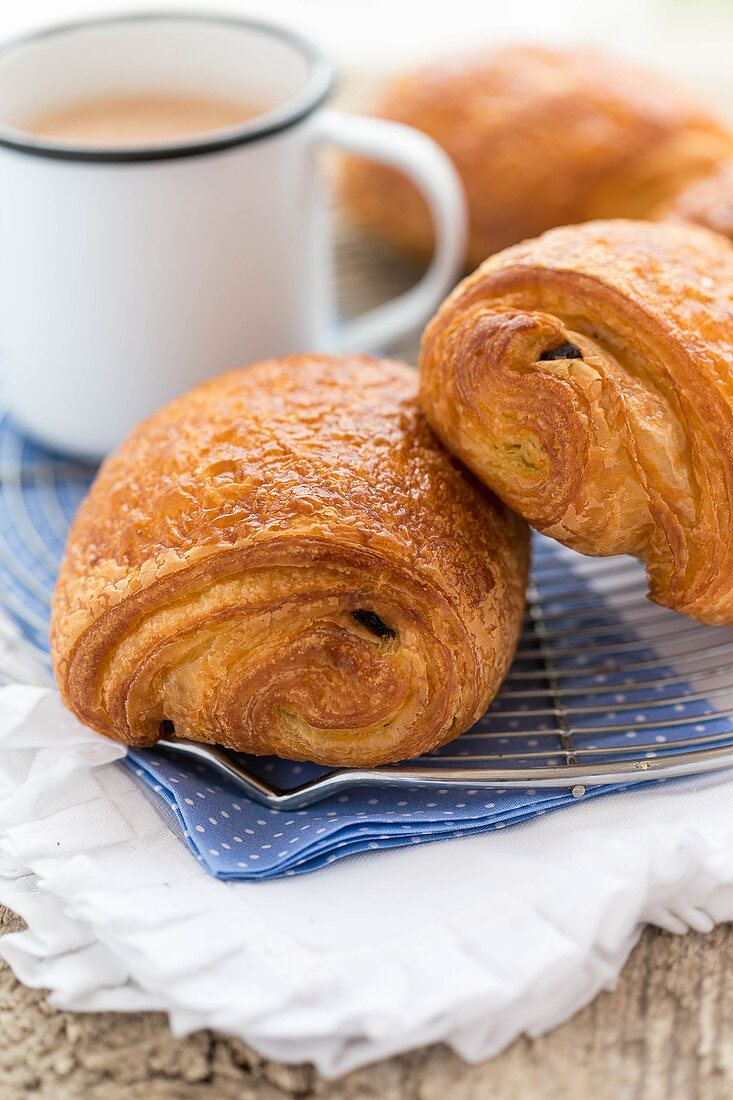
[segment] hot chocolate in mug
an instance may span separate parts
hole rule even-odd
[[[381,349],[421,325],[449,288],[463,263],[466,217],[463,191],[450,161],[427,136],[393,122],[344,114],[324,108],[333,80],[331,64],[317,49],[289,31],[234,17],[165,12],[83,21],[34,34],[0,47],[0,366],[4,396],[18,422],[47,445],[96,459],[116,445],[146,414],[203,379],[265,357],[300,351]],[[421,281],[403,295],[338,328],[332,321],[329,252],[316,152],[325,145],[385,162],[408,175],[422,191],[434,218],[436,243],[433,261]],[[116,143],[114,131],[103,141],[81,140],[70,128],[90,106],[94,117],[137,97],[177,99],[198,112],[202,99],[226,125],[198,132],[172,132]],[[242,103],[242,122],[231,122],[226,104]]]

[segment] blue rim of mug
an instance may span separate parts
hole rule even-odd
[[[43,28],[0,44],[0,62],[6,54],[45,39],[94,27],[130,23],[176,22],[205,23],[268,34],[285,42],[300,52],[310,67],[305,87],[281,105],[241,124],[207,132],[200,136],[169,144],[110,146],[75,145],[52,141],[0,123],[0,146],[31,155],[61,160],[103,163],[145,162],[195,156],[229,149],[275,135],[296,125],[321,106],[333,89],[335,76],[333,64],[320,50],[296,32],[275,24],[224,13],[168,9],[160,11],[147,10],[97,18],[83,18]]]

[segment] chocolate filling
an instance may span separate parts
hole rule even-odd
[[[351,613],[353,619],[379,638],[391,638],[395,637],[395,631],[385,624],[383,620],[373,612],[367,610],[359,609]]]
[[[567,342],[551,350],[544,352],[540,355],[540,360],[577,359],[582,359],[583,355],[580,349],[571,343]]]

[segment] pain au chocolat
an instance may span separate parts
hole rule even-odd
[[[264,362],[202,385],[152,416],[102,467],[71,529],[53,605],[52,646],[56,677],[65,703],[88,726],[131,745],[147,746],[172,733],[250,753],[273,754],[331,765],[370,765],[416,756],[460,734],[477,719],[494,696],[512,660],[523,614],[528,554],[528,528],[442,450],[417,407],[417,374],[403,364],[364,357],[299,356]]]
[[[373,113],[421,129],[443,147],[455,163],[466,189],[470,215],[469,263],[472,268],[498,250],[555,226],[611,217],[642,218],[733,153],[733,135],[690,94],[666,78],[589,49],[514,47],[430,64],[398,78],[387,87]],[[344,170],[344,195],[357,220],[384,240],[424,259],[434,245],[431,221],[424,199],[403,175],[378,163],[349,159]]]
[[[687,221],[704,226],[733,241],[733,158],[721,162],[708,175],[690,184],[670,201],[662,205],[657,214],[662,217]]]
[[[617,220],[556,229],[491,257],[452,293],[425,331],[420,357],[421,399],[426,416],[443,442],[507,503],[539,530],[588,555],[632,554],[646,562],[652,600],[709,623],[733,623],[733,247],[721,237],[693,225]]]

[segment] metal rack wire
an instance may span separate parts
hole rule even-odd
[[[258,760],[199,743],[170,739],[160,746],[198,758],[224,774],[254,799],[271,807],[292,808],[313,803],[343,788],[368,785],[509,789],[566,788],[579,797],[589,788],[700,773],[733,765],[733,630],[704,626],[646,602],[644,569],[630,559],[585,559],[539,537],[534,543],[534,560],[524,629],[514,664],[498,697],[481,720],[462,737],[414,762],[371,769],[323,770],[297,786],[277,786],[267,778]],[[6,418],[0,426],[0,684],[18,680],[40,684],[50,683],[50,666],[45,638],[52,585],[70,520],[93,475],[92,469],[42,451],[19,435]]]

